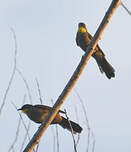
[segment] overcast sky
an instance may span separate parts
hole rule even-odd
[[[0,0],[0,60],[1,62],[0,67],[1,71],[0,86],[1,104],[12,72],[14,64],[14,42],[13,35],[10,28],[14,28],[18,46],[17,63],[17,67],[23,74],[30,88],[33,104],[40,104],[38,91],[35,79],[37,78],[39,82],[44,102],[44,104],[51,105],[51,98],[55,102],[73,73],[75,69],[80,61],[83,54],[82,50],[76,46],[75,37],[76,37],[77,27],[79,22],[85,22],[88,30],[93,36],[106,12],[112,0],[49,0],[45,1],[41,0]],[[100,40],[99,44],[104,52],[109,61],[115,69],[116,76],[114,79],[108,80],[104,74],[101,74],[95,61],[93,58],[90,59],[75,87],[81,97],[82,98],[86,108],[91,128],[95,135],[96,143],[95,152],[117,152],[115,151],[124,152],[122,151],[131,152],[131,79],[131,49],[130,45],[131,41],[131,18],[124,9],[120,6],[116,11]],[[14,140],[18,123],[19,117],[18,113],[11,103],[13,101],[17,107],[21,107],[24,95],[27,94],[26,103],[30,103],[27,90],[23,81],[18,73],[16,73],[7,97],[0,119],[1,151],[6,152]],[[61,109],[66,108],[70,118],[76,122],[75,107],[77,107],[79,118],[79,122],[83,129],[78,147],[78,152],[82,151],[85,152],[87,147],[88,135],[87,128],[80,102],[73,89]],[[69,151],[73,151],[73,141],[70,133],[59,126],[60,151],[64,152]],[[53,142],[52,127],[49,127],[41,139],[40,150],[42,152],[43,150],[53,152]],[[22,124],[18,142],[15,146],[16,151],[19,151],[25,134],[25,130]],[[38,128],[38,125],[32,122],[31,125],[30,135],[32,136]],[[131,0],[124,0],[123,3],[131,10]],[[28,118],[23,114],[22,115],[25,121],[28,122]]]

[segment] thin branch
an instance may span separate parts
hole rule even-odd
[[[78,124],[79,124],[79,121],[77,108],[75,105],[75,112]],[[80,140],[80,134],[78,134],[78,137],[76,143],[76,148]]]
[[[24,77],[24,76],[21,71],[17,68],[16,69],[16,70],[19,74],[23,80],[25,85],[27,89],[28,94],[31,104],[33,103],[32,100],[32,98],[29,86],[25,78]]]
[[[31,121],[29,119],[29,122],[26,128],[26,133],[24,137],[24,139],[21,146],[20,152],[22,152],[27,138],[27,136],[29,141],[30,139],[30,137],[28,132],[29,132]],[[25,127],[25,124],[24,125]],[[28,133],[28,134],[27,135],[27,133]]]
[[[92,132],[93,143],[91,144],[93,144],[92,148],[92,152],[95,152],[95,144],[96,142],[94,133]]]
[[[122,1],[121,2],[121,6],[126,10],[129,15],[131,15],[131,11],[126,7]]]
[[[59,141],[59,136],[58,127],[59,126],[55,125],[56,132],[56,136],[57,148],[57,152],[61,151],[60,150]],[[53,99],[51,99],[51,102],[53,106],[54,104]],[[54,139],[54,144],[55,142],[55,137]]]
[[[14,146],[17,141],[20,129],[21,123],[21,118],[19,118],[19,120],[16,133],[15,138],[13,142],[8,151],[9,152],[14,148]]]
[[[39,147],[40,143],[40,141],[37,145],[36,150],[35,152],[38,152]]]
[[[29,141],[30,139],[30,138],[28,130],[24,121],[21,114],[18,112],[19,115],[21,119],[23,124],[28,136]],[[12,104],[15,108],[17,111],[17,109],[16,105],[12,102]]]
[[[29,127],[26,127],[26,125],[23,119],[21,114],[19,113],[20,118],[21,116],[22,122],[26,131],[26,134],[28,138],[28,140],[30,140],[29,129]],[[30,125],[30,120],[29,123]]]
[[[26,128],[26,126],[23,119],[21,114],[19,112],[19,114],[21,118],[26,131],[26,133],[22,144],[20,152],[21,150],[22,152],[26,139],[28,138],[29,141],[30,139],[29,132],[31,123],[29,119],[29,123],[28,124]],[[27,90],[29,99],[31,104],[33,103],[32,100],[31,92],[28,84],[24,76],[21,71],[17,68],[16,70],[19,74],[24,82],[25,85]]]
[[[53,137],[53,152],[55,152],[56,151],[55,144],[56,146],[55,141],[56,141],[55,138],[56,140],[54,128],[52,128],[56,126],[52,126],[51,128]]]
[[[21,118],[19,118],[19,120],[16,132],[15,138],[13,142],[8,151],[9,152],[13,149],[14,152],[14,147],[18,139],[18,137],[20,130],[21,122]],[[24,95],[23,102],[24,103],[25,103],[26,95]],[[16,110],[17,110],[17,109],[14,103],[12,103]]]
[[[40,86],[38,81],[36,77],[36,81],[38,89],[39,97],[41,104],[43,104],[42,96],[41,93]]]
[[[76,89],[74,87],[74,91],[79,99],[80,103],[81,103],[84,114],[86,120],[88,131],[88,141],[87,152],[89,151],[90,141],[90,133],[91,129],[90,128],[89,122],[86,111],[83,100],[82,99]]]
[[[30,120],[28,126],[26,128],[26,125],[23,119],[21,114],[18,112],[19,115],[21,120],[22,120],[22,122],[26,131],[26,134],[24,140],[22,144],[21,150],[19,151],[22,151],[23,147],[27,137],[28,137],[29,142],[30,140],[29,130],[30,126]],[[16,110],[17,110],[17,108],[13,102],[12,103]],[[13,145],[13,147],[14,147],[14,146]]]
[[[15,150],[13,146],[11,150],[13,151],[11,152],[15,152]]]
[[[113,0],[108,10],[99,27],[91,41],[89,47],[88,45],[87,50],[83,56],[79,64],[71,78],[58,98],[52,109],[49,113],[48,115],[40,126],[39,128],[34,135],[31,140],[28,144],[24,150],[24,152],[31,152],[34,148],[36,144],[40,141],[40,139],[52,121],[55,117],[60,108],[64,102],[66,98],[71,91],[78,79],[82,73],[87,63],[91,56],[94,52],[94,50],[101,36],[104,31],[104,30],[109,22],[113,14],[117,8],[120,4],[120,0]]]
[[[39,83],[36,77],[35,81],[36,79],[36,82],[38,90],[40,102],[42,105],[43,103],[41,92]],[[39,147],[40,143],[40,140],[39,143],[37,145],[35,152],[38,152]]]
[[[15,32],[13,28],[11,28],[11,32],[12,31],[15,44],[15,48],[14,61],[14,65],[12,73],[10,78],[9,83],[5,92],[3,99],[3,101],[0,107],[0,116],[2,111],[2,110],[5,104],[7,96],[11,86],[13,80],[15,75],[16,70],[17,56],[17,41]]]
[[[74,131],[72,127],[71,123],[68,116],[67,115],[66,109],[64,110],[65,112],[65,114],[70,126],[71,130],[72,137],[73,139],[74,147],[74,151],[77,152],[75,139],[74,136]]]
[[[88,143],[87,152],[89,151],[90,139],[90,135],[91,135],[93,139],[93,143],[91,144],[93,144],[92,148],[92,152],[94,152],[95,146],[95,136],[93,132],[92,130],[91,132],[91,126],[90,128],[89,122],[86,111],[83,100],[82,99],[76,89],[74,87],[74,91],[79,99],[80,103],[81,103],[84,114],[86,120],[88,131]]]
[[[57,141],[56,139],[57,143],[57,152],[61,151],[60,150],[59,141],[59,135],[57,123],[55,127],[56,129],[56,137]]]

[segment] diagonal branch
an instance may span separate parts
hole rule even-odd
[[[131,11],[126,7],[122,1],[121,2],[121,6],[126,10],[129,15],[131,15]]]
[[[34,148],[36,144],[40,141],[40,139],[52,121],[55,117],[58,111],[64,102],[68,95],[71,91],[78,79],[82,73],[87,63],[91,56],[94,52],[94,48],[95,48],[101,36],[104,31],[104,30],[109,22],[113,14],[117,8],[120,4],[120,0],[113,0],[99,27],[93,38],[90,43],[90,44],[87,48],[87,50],[85,54],[83,56],[78,66],[73,74],[71,78],[58,98],[52,109],[41,125],[32,138],[23,152],[31,152]]]

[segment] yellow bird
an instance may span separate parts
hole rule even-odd
[[[99,46],[98,44],[95,49],[95,51],[92,55],[92,56],[96,61],[99,67],[99,68],[102,73],[105,72],[106,76],[110,79],[113,77],[115,77],[115,72],[114,68],[110,65],[108,61],[106,60],[105,55]],[[78,29],[76,37],[76,42],[79,47],[84,51],[86,51],[87,48],[90,43],[90,42],[92,38],[93,37],[89,34],[91,33],[88,33],[86,26],[84,23],[79,23],[78,25]]]
[[[17,110],[20,110],[28,116],[29,118],[30,119],[35,122],[38,123],[42,123],[47,115],[48,115],[49,111],[53,108],[45,105],[34,105],[26,104],[19,109]],[[59,110],[54,119],[51,123],[52,124],[58,124],[64,128],[69,129],[67,130],[71,131],[71,128],[68,120],[60,115],[59,113],[66,113],[63,111]],[[76,133],[81,133],[82,129],[80,125],[72,121],[70,121],[72,128],[75,134]]]

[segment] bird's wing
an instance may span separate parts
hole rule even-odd
[[[104,52],[102,51],[98,44],[97,43],[96,50],[97,51],[99,51],[105,56]],[[88,35],[88,36],[90,40],[93,38],[89,32]]]
[[[50,110],[51,108],[51,107],[44,105],[34,105],[34,107],[39,108],[46,110]]]
[[[79,32],[77,32],[76,39],[76,43],[78,47],[79,45],[79,40],[78,42],[79,35],[78,37]]]
[[[45,105],[34,105],[34,107],[40,108],[44,110],[51,110],[52,108],[52,107]],[[65,112],[61,110],[59,110],[60,113],[64,113],[65,115]]]
[[[93,38],[89,32],[88,35],[88,36],[90,40]]]

